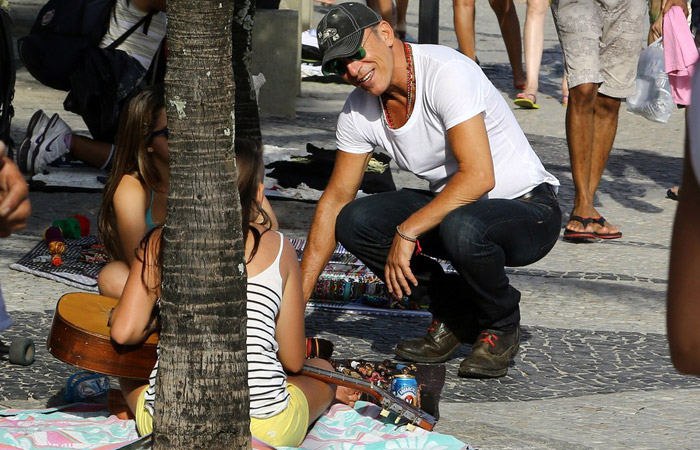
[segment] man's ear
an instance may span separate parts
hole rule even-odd
[[[382,20],[377,26],[376,31],[378,35],[389,47],[393,46],[395,38],[394,32],[392,26],[386,21]]]
[[[147,147],[147,152],[150,153],[154,152],[154,151],[153,147],[149,147],[151,146]]]

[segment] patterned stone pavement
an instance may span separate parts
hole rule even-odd
[[[470,348],[462,347],[446,365],[447,375],[440,405],[439,431],[450,433],[481,449],[696,448],[700,445],[700,389],[695,378],[678,375],[670,365],[665,335],[665,296],[671,229],[676,203],[664,198],[666,190],[680,179],[684,127],[682,113],[675,111],[668,125],[656,124],[626,113],[623,104],[617,138],[596,200],[601,212],[624,232],[622,240],[589,244],[558,243],[546,258],[528,267],[509,268],[509,277],[522,294],[523,343],[507,377],[494,380],[464,380],[455,376],[459,364]],[[73,288],[7,269],[38,242],[46,223],[69,212],[85,214],[95,222],[100,199],[98,194],[36,193],[31,194],[34,212],[27,229],[0,242],[0,278],[5,299],[15,323],[1,338],[32,337],[38,345],[36,364],[17,368],[0,359],[0,406],[40,406],[61,401],[58,393],[75,369],[48,356],[44,345],[56,299]],[[561,55],[550,15],[545,22],[545,46],[537,111],[513,110],[545,166],[561,180],[560,197],[564,223],[574,201],[564,129],[565,108],[560,105]],[[422,335],[428,324],[428,318],[351,314],[317,308],[306,311],[309,333],[334,340],[338,357],[389,358],[398,339]],[[349,90],[347,86],[303,82],[295,120],[268,118],[263,121],[264,141],[270,146],[302,148],[309,142],[320,147],[333,148],[335,119]],[[477,2],[477,52],[483,69],[509,102],[515,93],[495,17],[486,2]],[[32,113],[39,107],[50,113],[62,110],[63,93],[41,87],[22,69],[18,73],[13,136],[20,140]],[[274,204],[283,231],[290,237],[305,237],[315,205],[280,200]],[[452,22],[452,1],[436,0],[440,8],[440,43],[456,48]],[[16,37],[28,27],[42,0],[18,0],[15,4]],[[397,186],[424,187],[417,179],[392,168]],[[408,10],[409,35],[416,35],[418,1],[412,1]],[[64,117],[76,130],[85,130],[82,122],[68,113]],[[522,24],[526,5],[516,4]],[[319,15],[325,8],[316,6]]]

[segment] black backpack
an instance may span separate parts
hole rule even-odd
[[[11,20],[6,10],[0,7],[0,140],[4,141],[9,149],[12,150],[13,144],[10,136],[11,120],[14,114],[12,103],[14,94],[15,78],[15,66],[10,29]]]
[[[107,31],[115,0],[49,0],[41,9],[28,35],[18,40],[18,50],[20,58],[31,75],[44,85],[56,89],[67,91],[72,90],[69,77],[86,50],[98,47],[102,38]]]

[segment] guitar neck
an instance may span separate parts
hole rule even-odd
[[[406,419],[409,423],[427,430],[431,431],[434,427],[436,421],[434,417],[389,393],[374,383],[354,377],[304,364],[301,374],[318,379],[327,383],[341,385],[347,387],[354,388],[366,393],[376,399],[383,408],[397,414],[402,418]]]

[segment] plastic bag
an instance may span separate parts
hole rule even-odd
[[[641,52],[638,64],[636,80],[636,93],[626,99],[628,112],[640,115],[651,121],[662,123],[667,123],[675,106],[672,97],[668,76],[665,70],[664,52],[660,38]]]

